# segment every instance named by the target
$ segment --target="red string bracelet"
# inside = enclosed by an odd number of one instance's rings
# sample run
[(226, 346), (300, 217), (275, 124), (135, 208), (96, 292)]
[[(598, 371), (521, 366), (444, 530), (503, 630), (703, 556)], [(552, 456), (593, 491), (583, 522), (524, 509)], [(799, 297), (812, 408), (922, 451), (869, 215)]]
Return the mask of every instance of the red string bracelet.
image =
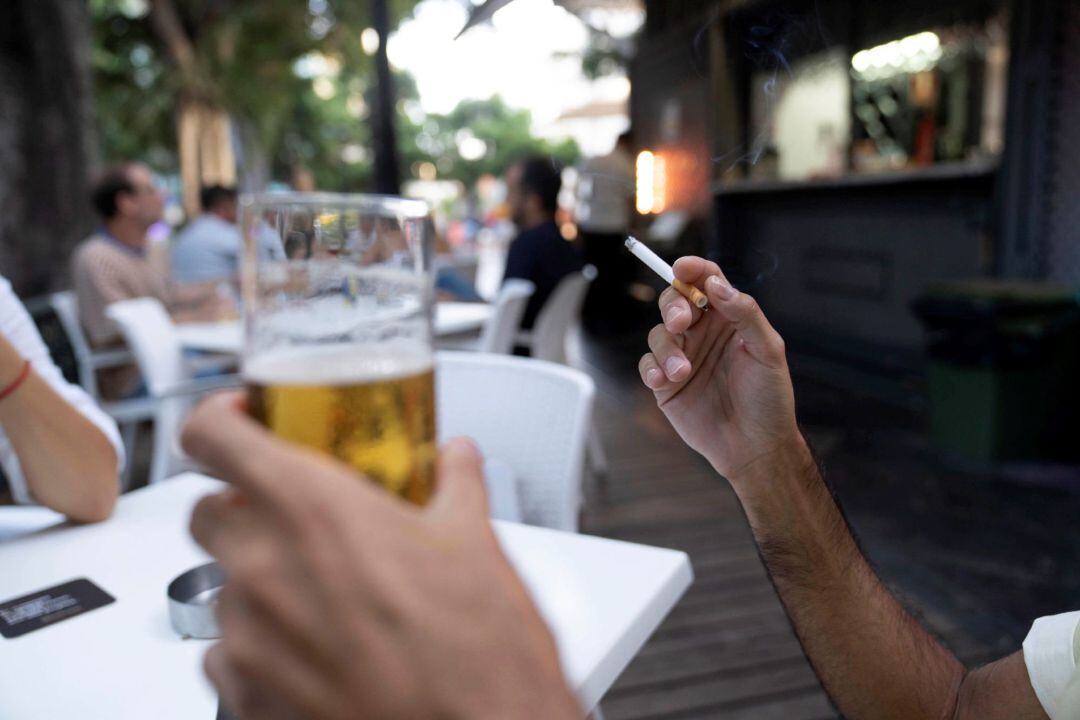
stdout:
[(0, 392), (0, 401), (2, 401), (14, 392), (26, 379), (29, 376), (31, 368), (31, 362), (25, 359), (23, 367), (18, 376)]

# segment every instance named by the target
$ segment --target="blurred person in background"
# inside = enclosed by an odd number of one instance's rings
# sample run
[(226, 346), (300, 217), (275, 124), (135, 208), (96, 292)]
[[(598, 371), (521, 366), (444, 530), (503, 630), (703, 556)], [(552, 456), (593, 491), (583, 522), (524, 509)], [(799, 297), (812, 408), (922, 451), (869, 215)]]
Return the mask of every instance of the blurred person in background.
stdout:
[(103, 520), (111, 514), (119, 491), (118, 475), (124, 460), (122, 444), (115, 424), (80, 387), (68, 383), (54, 363), (36, 327), (6, 279), (0, 277), (0, 503), (39, 504), (60, 512), (75, 522), (94, 522)]
[(434, 241), (436, 270), (435, 287), (438, 300), (443, 301), (472, 302), (483, 302), (473, 283), (461, 272), (454, 265), (454, 252), (449, 242), (446, 234), (439, 232), (433, 219), (430, 215), (425, 221), (425, 231)]
[[(200, 189), (201, 215), (190, 222), (173, 240), (171, 252), (171, 270), (173, 281), (182, 284), (216, 281), (235, 284), (238, 278), (241, 258), (243, 253), (243, 239), (238, 225), (238, 193), (234, 187), (212, 185)], [(255, 226), (260, 255), (267, 259), (284, 260), (284, 251), (280, 238), (262, 222)]]
[(575, 197), (575, 217), (585, 262), (596, 267), (598, 274), (587, 294), (583, 312), (585, 325), (592, 332), (614, 330), (620, 318), (632, 320), (633, 315), (624, 312), (627, 298), (626, 286), (633, 272), (633, 260), (622, 247), (630, 228), (631, 210), (635, 195), (635, 172), (632, 134), (626, 132), (618, 137), (614, 148), (609, 154), (584, 160), (579, 166)]
[[(162, 243), (151, 243), (147, 234), (149, 229), (163, 217), (164, 199), (149, 168), (142, 164), (133, 162), (107, 167), (94, 182), (91, 201), (102, 220), (102, 226), (75, 249), (72, 268), (73, 284), (78, 299), (80, 318), (92, 346), (105, 347), (120, 343), (119, 331), (105, 313), (106, 305), (123, 300), (153, 296), (164, 303), (177, 322), (216, 319), (232, 311), (232, 299), (219, 293), (215, 282), (181, 285), (171, 283), (166, 250)], [(141, 383), (137, 370), (132, 366), (102, 370), (101, 375), (102, 395), (109, 399), (130, 397), (141, 393)]]
[[(551, 635), (499, 547), (487, 517), (479, 452), (471, 441), (452, 441), (441, 450), (437, 492), (428, 506), (416, 509), (362, 481), (349, 468), (278, 440), (246, 415), (241, 395), (219, 395), (197, 409), (183, 435), (186, 450), (233, 486), (200, 502), (191, 518), (192, 535), (221, 563), (230, 580), (217, 609), (224, 639), (206, 655), (206, 670), (228, 703), (244, 717), (334, 720), (358, 717), (504, 717), (564, 720), (583, 717), (564, 681)], [(741, 503), (769, 574), (816, 674), (843, 718), (900, 720), (1073, 720), (1080, 717), (1080, 671), (1076, 667), (1080, 611), (1036, 620), (1021, 650), (979, 668), (967, 668), (900, 605), (866, 561), (799, 428), (784, 343), (752, 297), (733, 288), (715, 263), (688, 256), (675, 263), (674, 274), (707, 294), (711, 307), (703, 312), (670, 287), (658, 300), (664, 322), (652, 329), (638, 372), (665, 416), (686, 444), (703, 456), (732, 488)]]
[(507, 204), (518, 234), (511, 243), (508, 251), (504, 280), (517, 278), (531, 281), (536, 288), (527, 305), (522, 321), (522, 328), (532, 328), (541, 309), (554, 289), (565, 276), (582, 269), (583, 261), (575, 246), (563, 238), (556, 223), (557, 200), (561, 185), (561, 169), (553, 158), (536, 155), (515, 162), (506, 172)]

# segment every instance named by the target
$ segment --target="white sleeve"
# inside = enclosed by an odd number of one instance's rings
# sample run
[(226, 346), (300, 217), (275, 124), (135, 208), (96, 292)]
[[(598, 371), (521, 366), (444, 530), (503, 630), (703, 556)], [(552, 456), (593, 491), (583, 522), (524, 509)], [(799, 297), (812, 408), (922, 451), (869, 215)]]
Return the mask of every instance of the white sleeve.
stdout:
[[(97, 406), (93, 400), (81, 387), (68, 383), (54, 363), (31, 318), (6, 279), (0, 277), (0, 332), (24, 358), (30, 361), (34, 371), (54, 389), (57, 393), (103, 432), (112, 444), (117, 454), (118, 468), (122, 470), (125, 460), (124, 450), (115, 422)], [(34, 500), (27, 487), (18, 459), (4, 431), (0, 427), (0, 461), (14, 500), (19, 503), (32, 504)]]
[(1064, 720), (1071, 716), (1064, 713), (1061, 704), (1063, 693), (1077, 667), (1076, 647), (1080, 625), (1080, 611), (1036, 619), (1023, 644), (1023, 653), (1031, 684), (1041, 704), (1051, 720)]

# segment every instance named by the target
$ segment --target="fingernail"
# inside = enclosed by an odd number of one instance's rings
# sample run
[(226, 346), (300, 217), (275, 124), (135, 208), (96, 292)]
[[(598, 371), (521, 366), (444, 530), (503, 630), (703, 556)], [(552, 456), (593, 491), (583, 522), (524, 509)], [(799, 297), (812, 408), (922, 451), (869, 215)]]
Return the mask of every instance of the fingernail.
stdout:
[(731, 285), (721, 280), (719, 276), (711, 276), (707, 281), (708, 289), (724, 300), (728, 300), (735, 296), (736, 291)]
[(677, 374), (680, 369), (684, 366), (684, 362), (680, 358), (671, 357), (664, 363), (665, 371), (669, 378)]
[(656, 368), (650, 368), (646, 373), (646, 384), (651, 387), (657, 384), (657, 383), (660, 378), (660, 371)]

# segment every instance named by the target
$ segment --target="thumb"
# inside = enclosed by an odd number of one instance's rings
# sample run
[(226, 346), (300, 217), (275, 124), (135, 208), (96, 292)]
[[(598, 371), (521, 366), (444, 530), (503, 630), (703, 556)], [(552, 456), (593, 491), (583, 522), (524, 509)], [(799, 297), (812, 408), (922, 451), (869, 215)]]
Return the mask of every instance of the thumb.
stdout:
[(431, 513), (474, 522), (478, 518), (486, 519), (488, 515), (488, 505), (483, 470), (483, 459), (476, 442), (469, 438), (459, 437), (448, 441), (442, 448), (438, 459), (436, 491), (430, 504)]

